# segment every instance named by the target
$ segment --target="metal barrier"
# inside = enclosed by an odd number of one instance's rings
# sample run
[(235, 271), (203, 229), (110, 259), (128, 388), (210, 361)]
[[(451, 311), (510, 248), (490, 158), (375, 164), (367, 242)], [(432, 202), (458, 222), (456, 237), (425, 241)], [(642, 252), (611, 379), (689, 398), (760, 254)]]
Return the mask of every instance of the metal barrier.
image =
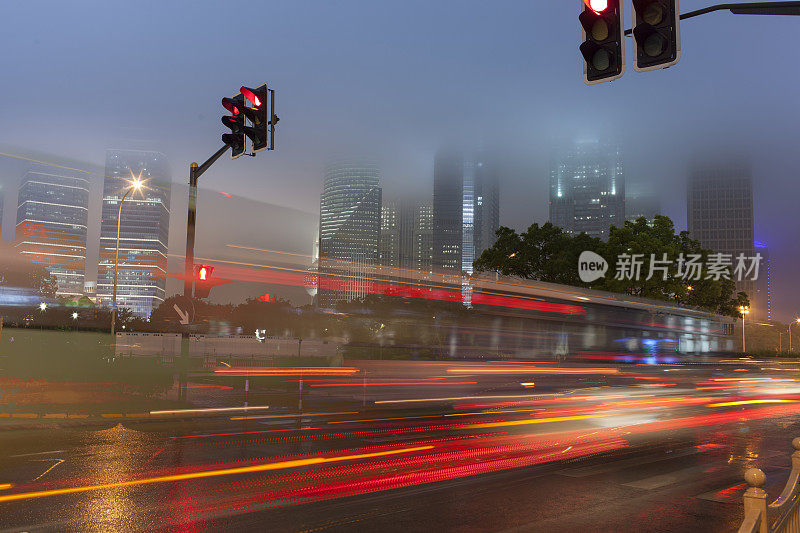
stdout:
[(751, 486), (744, 492), (744, 519), (738, 533), (800, 533), (800, 497), (798, 499), (800, 474), (800, 438), (796, 438), (791, 442), (795, 450), (791, 457), (792, 468), (789, 478), (781, 494), (774, 502), (767, 504), (767, 494), (763, 487), (766, 481), (766, 476), (759, 468), (748, 469), (744, 475), (744, 479)]

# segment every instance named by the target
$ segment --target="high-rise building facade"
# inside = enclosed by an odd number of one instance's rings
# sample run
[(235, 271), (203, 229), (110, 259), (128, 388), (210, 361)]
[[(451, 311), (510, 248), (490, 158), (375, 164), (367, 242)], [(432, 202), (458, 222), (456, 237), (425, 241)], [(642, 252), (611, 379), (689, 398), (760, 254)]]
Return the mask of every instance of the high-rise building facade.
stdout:
[(558, 151), (555, 155), (551, 167), (549, 221), (573, 236), (583, 232), (591, 236), (607, 240), (610, 226), (622, 226), (625, 220), (625, 184), (622, 159), (619, 147), (613, 144), (596, 141), (576, 142), (568, 149)]
[(759, 241), (755, 241), (755, 252), (761, 256), (761, 260), (759, 270), (759, 276), (755, 284), (755, 294), (751, 299), (751, 308), (755, 318), (763, 320), (773, 320), (773, 283), (772, 279), (773, 273), (773, 267), (769, 251), (769, 247), (764, 243)]
[(320, 203), (320, 221), (318, 275), (319, 282), (318, 305), (327, 308), (334, 307), (336, 303), (364, 297), (370, 292), (374, 266), (378, 263), (381, 222), (381, 207), (382, 193), (379, 183), (379, 168), (375, 163), (353, 160), (333, 163), (327, 167)]
[(61, 297), (78, 298), (82, 295), (85, 275), (86, 248), (89, 195), (89, 181), (61, 168), (42, 165), (36, 165), (23, 176), (19, 189), (15, 235), (15, 245), (19, 252), (33, 262), (43, 265), (56, 279), (58, 287), (56, 294)]
[(424, 272), (431, 272), (433, 247), (432, 238), (432, 206), (405, 200), (384, 201), (381, 211), (381, 228), (379, 252), (380, 264), (384, 266)]
[(495, 241), (495, 233), (499, 226), (499, 185), (496, 167), (488, 161), (484, 153), (479, 153), (475, 156), (466, 157), (461, 151), (449, 149), (440, 151), (435, 157), (434, 164), (433, 233), (433, 270), (440, 269), (472, 273), (473, 263), (485, 249), (491, 247)]
[(97, 290), (97, 297), (102, 305), (111, 305), (113, 291), (118, 217), (120, 201), (134, 178), (140, 178), (145, 185), (140, 192), (131, 192), (125, 200), (119, 225), (119, 255), (117, 289), (117, 308), (129, 308), (136, 316), (149, 317), (152, 310), (165, 300), (171, 185), (171, 175), (166, 157), (159, 152), (132, 150), (108, 150), (106, 154), (105, 175), (102, 210)]
[[(739, 254), (743, 254), (747, 257), (755, 256), (752, 175), (751, 166), (747, 160), (735, 154), (718, 154), (694, 159), (690, 168), (687, 191), (687, 224), (690, 235), (701, 242), (702, 246), (719, 253), (730, 254), (734, 261)], [(755, 292), (755, 282), (746, 280), (737, 283), (737, 290), (744, 291), (753, 299)]]

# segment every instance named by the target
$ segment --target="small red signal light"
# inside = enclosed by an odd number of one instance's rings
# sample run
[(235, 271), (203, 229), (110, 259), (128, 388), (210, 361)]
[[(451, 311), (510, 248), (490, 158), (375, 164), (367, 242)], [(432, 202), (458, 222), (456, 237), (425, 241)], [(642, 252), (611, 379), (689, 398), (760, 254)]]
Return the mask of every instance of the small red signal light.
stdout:
[(608, 7), (608, 0), (583, 0), (589, 8), (597, 13), (605, 11)]
[(198, 281), (207, 281), (209, 280), (214, 269), (213, 267), (204, 265), (199, 265), (197, 271), (197, 277)]
[(233, 115), (238, 115), (240, 112), (239, 108), (233, 100), (229, 98), (223, 98), (222, 103), (223, 107)]
[(272, 300), (272, 295), (269, 293), (267, 293), (257, 297), (257, 300), (264, 302), (271, 302)]

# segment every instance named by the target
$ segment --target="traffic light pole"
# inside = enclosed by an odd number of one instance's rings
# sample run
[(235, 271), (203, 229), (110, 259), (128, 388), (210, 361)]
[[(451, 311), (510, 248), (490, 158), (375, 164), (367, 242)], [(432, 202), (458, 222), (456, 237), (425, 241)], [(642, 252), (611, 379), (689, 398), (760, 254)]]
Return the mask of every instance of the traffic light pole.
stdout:
[[(768, 2), (723, 3), (682, 14), (678, 17), (682, 20), (717, 11), (728, 10), (734, 14), (757, 15), (796, 15), (800, 16), (800, 1), (772, 1)], [(623, 34), (628, 35), (632, 34), (632, 29), (627, 29)]]
[(197, 186), (198, 178), (220, 157), (231, 147), (224, 145), (201, 165), (199, 165), (195, 162), (191, 163), (189, 171), (189, 193), (185, 267), (184, 296), (189, 298), (193, 297), (194, 256), (197, 194)]

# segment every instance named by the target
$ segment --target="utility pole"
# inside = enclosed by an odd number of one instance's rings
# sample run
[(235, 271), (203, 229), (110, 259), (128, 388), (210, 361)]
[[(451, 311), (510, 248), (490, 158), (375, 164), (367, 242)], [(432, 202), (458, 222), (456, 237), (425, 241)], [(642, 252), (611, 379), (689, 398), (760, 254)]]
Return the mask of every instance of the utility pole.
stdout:
[(188, 298), (192, 297), (193, 280), (194, 272), (194, 255), (197, 197), (197, 188), (198, 178), (231, 147), (227, 145), (224, 145), (201, 165), (199, 165), (195, 162), (191, 163), (189, 170), (189, 195), (186, 248), (185, 263), (184, 296)]

